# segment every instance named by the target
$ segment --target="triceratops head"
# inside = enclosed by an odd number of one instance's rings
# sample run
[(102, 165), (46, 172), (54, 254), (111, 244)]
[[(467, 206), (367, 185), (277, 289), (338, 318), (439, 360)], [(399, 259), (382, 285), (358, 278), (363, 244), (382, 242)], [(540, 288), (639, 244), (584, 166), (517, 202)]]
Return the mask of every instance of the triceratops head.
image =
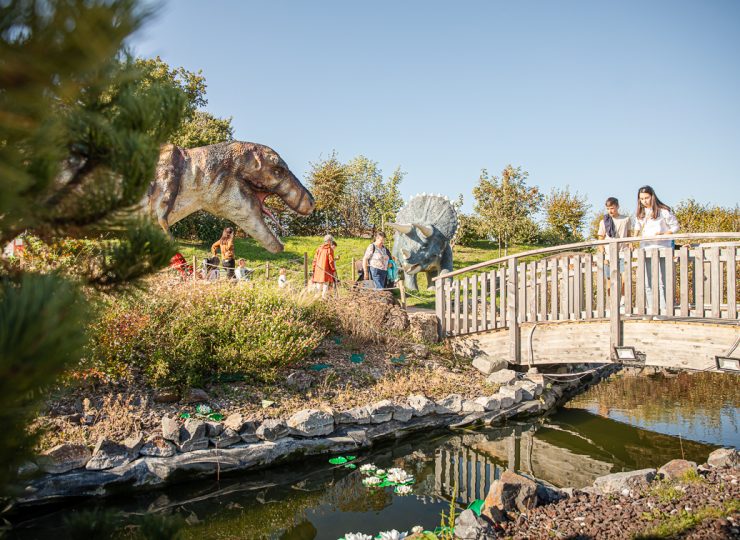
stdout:
[(433, 225), (425, 223), (391, 223), (387, 224), (396, 231), (394, 237), (393, 253), (401, 268), (407, 275), (413, 275), (421, 271), (440, 270), (441, 256), (445, 248), (449, 244), (449, 240)]

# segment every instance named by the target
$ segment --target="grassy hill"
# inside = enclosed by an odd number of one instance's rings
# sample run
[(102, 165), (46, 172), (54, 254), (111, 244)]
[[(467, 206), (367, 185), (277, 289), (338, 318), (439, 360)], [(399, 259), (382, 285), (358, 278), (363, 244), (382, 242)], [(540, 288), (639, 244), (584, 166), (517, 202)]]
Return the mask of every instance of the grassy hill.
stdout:
[[(271, 254), (251, 238), (238, 238), (235, 242), (235, 256), (246, 260), (247, 267), (256, 269), (256, 277), (264, 277), (265, 263), (270, 263), (270, 276), (277, 276), (278, 267), (285, 267), (288, 271), (288, 278), (302, 284), (303, 276), (303, 261), (304, 253), (308, 254), (309, 271), (314, 252), (322, 242), (322, 236), (293, 236), (282, 238), (286, 249), (280, 254)], [(369, 238), (338, 237), (335, 253), (338, 257), (337, 266), (339, 280), (350, 280), (352, 259), (360, 259), (370, 242)], [(486, 241), (479, 241), (470, 246), (455, 246), (453, 256), (455, 270), (499, 257), (497, 244)], [(433, 292), (425, 290), (427, 286), (425, 273), (418, 277), (419, 291), (409, 294), (408, 305), (423, 307), (433, 307), (434, 303)], [(189, 262), (194, 255), (200, 260), (209, 256), (210, 246), (186, 241), (179, 241), (179, 249)], [(534, 245), (517, 245), (509, 248), (509, 254), (535, 249)]]

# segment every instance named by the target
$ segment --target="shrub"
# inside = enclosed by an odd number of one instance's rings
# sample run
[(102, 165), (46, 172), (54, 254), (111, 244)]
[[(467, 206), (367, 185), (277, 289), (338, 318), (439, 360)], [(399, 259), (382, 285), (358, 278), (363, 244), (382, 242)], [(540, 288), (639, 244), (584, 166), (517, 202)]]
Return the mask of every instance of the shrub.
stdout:
[(293, 296), (268, 289), (248, 289), (237, 284), (225, 282), (207, 285), (187, 283), (160, 292), (156, 291), (129, 297), (126, 301), (111, 304), (93, 327), (89, 346), (88, 367), (96, 369), (113, 378), (138, 377), (140, 373), (145, 381), (156, 386), (173, 385), (198, 385), (221, 376), (237, 374), (264, 381), (272, 381), (281, 370), (304, 359), (318, 346), (325, 334), (319, 303), (300, 302)]
[(181, 220), (170, 227), (170, 231), (175, 237), (210, 244), (219, 239), (223, 231), (227, 227), (232, 227), (236, 231), (236, 225), (230, 221), (222, 218), (217, 217), (203, 210), (199, 210)]

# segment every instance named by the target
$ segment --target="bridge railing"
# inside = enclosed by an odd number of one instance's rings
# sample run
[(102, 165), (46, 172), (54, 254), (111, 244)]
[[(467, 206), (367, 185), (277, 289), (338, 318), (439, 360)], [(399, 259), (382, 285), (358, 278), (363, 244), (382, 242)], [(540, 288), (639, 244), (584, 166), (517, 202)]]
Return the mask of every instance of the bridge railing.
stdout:
[[(621, 344), (621, 321), (628, 318), (644, 317), (737, 321), (740, 286), (740, 233), (690, 233), (637, 238), (597, 240), (551, 247), (519, 253), (473, 265), (435, 278), (435, 303), (441, 336), (450, 337), (506, 328), (509, 333), (509, 362), (518, 363), (520, 359), (520, 324), (528, 323), (608, 319), (610, 323), (610, 341), (612, 346)], [(638, 244), (649, 240), (693, 242), (670, 248), (642, 249)]]

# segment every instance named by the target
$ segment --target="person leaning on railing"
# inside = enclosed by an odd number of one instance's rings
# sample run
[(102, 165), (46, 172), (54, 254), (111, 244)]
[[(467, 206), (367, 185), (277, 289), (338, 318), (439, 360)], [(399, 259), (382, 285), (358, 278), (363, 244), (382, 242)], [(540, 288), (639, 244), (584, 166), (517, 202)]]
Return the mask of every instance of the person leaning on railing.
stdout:
[[(679, 231), (679, 222), (670, 207), (660, 201), (651, 186), (643, 186), (638, 191), (638, 197), (634, 228), (638, 236), (647, 237), (673, 234)], [(645, 257), (645, 293), (648, 312), (652, 311), (653, 305), (652, 290), (655, 285), (652, 281), (652, 259), (649, 255)], [(666, 303), (665, 292), (665, 279), (666, 269), (664, 257), (659, 257), (659, 281), (657, 285), (659, 289), (659, 310), (665, 310)], [(648, 250), (666, 248), (673, 249), (673, 240), (649, 240), (640, 243), (641, 249)]]
[[(599, 240), (603, 240), (606, 238), (628, 238), (631, 234), (631, 228), (632, 220), (630, 216), (620, 214), (618, 198), (610, 197), (606, 199), (605, 206), (606, 212), (600, 222), (597, 235)], [(625, 263), (624, 256), (622, 252), (628, 248), (630, 244), (626, 243), (620, 244), (620, 252), (618, 266), (620, 274), (622, 300), (621, 300), (622, 305), (624, 301), (624, 279)], [(605, 250), (605, 257), (606, 260), (605, 271), (608, 280), (610, 275), (609, 258), (609, 250)], [(599, 250), (604, 250), (604, 246), (600, 246)]]
[(214, 243), (211, 248), (211, 254), (215, 257), (219, 248), (221, 249), (222, 266), (227, 269), (227, 278), (232, 279), (235, 277), (234, 242), (234, 230), (230, 227), (226, 227), (223, 231), (221, 238)]

